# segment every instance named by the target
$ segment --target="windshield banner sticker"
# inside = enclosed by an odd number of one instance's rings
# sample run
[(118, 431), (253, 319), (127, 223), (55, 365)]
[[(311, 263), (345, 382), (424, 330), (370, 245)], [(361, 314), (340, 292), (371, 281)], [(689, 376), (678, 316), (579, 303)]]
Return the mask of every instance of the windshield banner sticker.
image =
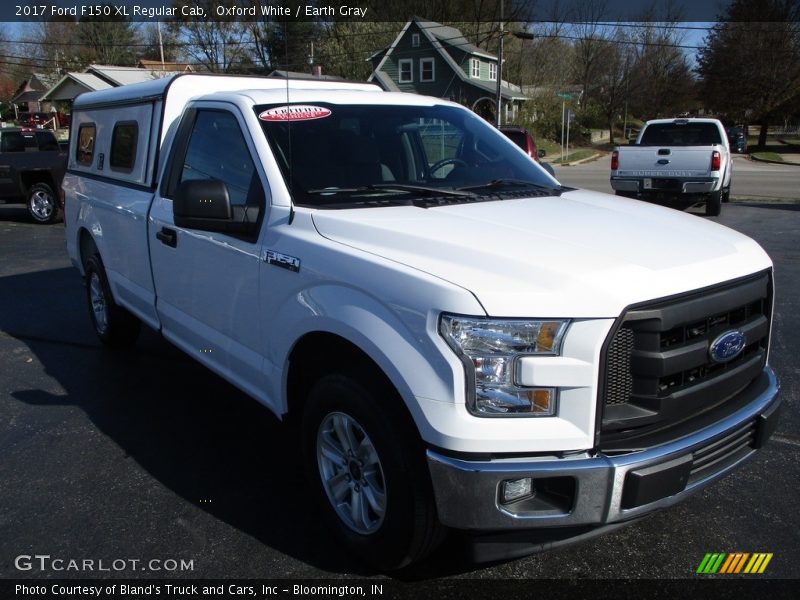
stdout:
[(331, 115), (331, 111), (324, 107), (309, 105), (285, 105), (264, 111), (259, 114), (259, 119), (266, 121), (305, 121), (318, 119), (327, 117)]

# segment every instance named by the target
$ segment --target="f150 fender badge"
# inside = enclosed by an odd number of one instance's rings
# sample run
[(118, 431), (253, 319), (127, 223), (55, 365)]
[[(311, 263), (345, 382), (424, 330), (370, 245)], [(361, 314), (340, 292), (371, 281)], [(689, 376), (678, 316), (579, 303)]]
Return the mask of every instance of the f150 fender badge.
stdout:
[(735, 330), (731, 330), (723, 333), (716, 338), (711, 344), (709, 350), (709, 354), (713, 362), (722, 363), (728, 362), (739, 356), (744, 349), (746, 344), (746, 337), (741, 331)]
[(301, 263), (300, 259), (292, 256), (279, 253), (269, 250), (267, 250), (264, 255), (263, 260), (268, 264), (283, 268), (295, 272), (299, 272)]

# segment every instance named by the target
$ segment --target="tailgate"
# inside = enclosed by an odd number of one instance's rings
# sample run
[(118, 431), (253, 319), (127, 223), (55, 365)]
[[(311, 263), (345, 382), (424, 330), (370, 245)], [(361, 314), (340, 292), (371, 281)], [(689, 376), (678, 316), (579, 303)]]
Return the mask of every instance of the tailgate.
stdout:
[(614, 172), (616, 176), (645, 177), (711, 177), (711, 158), (713, 150), (719, 150), (718, 146), (688, 147), (668, 147), (647, 146), (631, 148), (620, 148), (618, 169)]

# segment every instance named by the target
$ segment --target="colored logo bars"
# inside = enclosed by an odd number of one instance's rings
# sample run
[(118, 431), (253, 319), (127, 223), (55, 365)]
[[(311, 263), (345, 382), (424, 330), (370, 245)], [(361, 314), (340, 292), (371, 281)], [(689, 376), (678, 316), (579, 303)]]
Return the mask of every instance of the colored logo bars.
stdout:
[(773, 553), (743, 553), (707, 553), (698, 567), (696, 573), (701, 574), (737, 574), (741, 573), (748, 574), (763, 574), (767, 566), (773, 557)]

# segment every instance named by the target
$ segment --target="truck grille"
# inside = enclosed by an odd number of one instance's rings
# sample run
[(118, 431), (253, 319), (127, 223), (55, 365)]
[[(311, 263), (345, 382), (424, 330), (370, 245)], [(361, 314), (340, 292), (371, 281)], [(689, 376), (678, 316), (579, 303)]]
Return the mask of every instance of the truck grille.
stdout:
[[(724, 405), (756, 378), (765, 367), (769, 337), (772, 288), (770, 272), (764, 272), (756, 276), (682, 296), (631, 307), (618, 321), (605, 346), (604, 374), (601, 380), (601, 409), (600, 442), (651, 433), (680, 425), (682, 432), (690, 430), (692, 418)], [(718, 362), (712, 359), (709, 348), (719, 336), (730, 331), (742, 332), (745, 339), (744, 349), (729, 362)]]

